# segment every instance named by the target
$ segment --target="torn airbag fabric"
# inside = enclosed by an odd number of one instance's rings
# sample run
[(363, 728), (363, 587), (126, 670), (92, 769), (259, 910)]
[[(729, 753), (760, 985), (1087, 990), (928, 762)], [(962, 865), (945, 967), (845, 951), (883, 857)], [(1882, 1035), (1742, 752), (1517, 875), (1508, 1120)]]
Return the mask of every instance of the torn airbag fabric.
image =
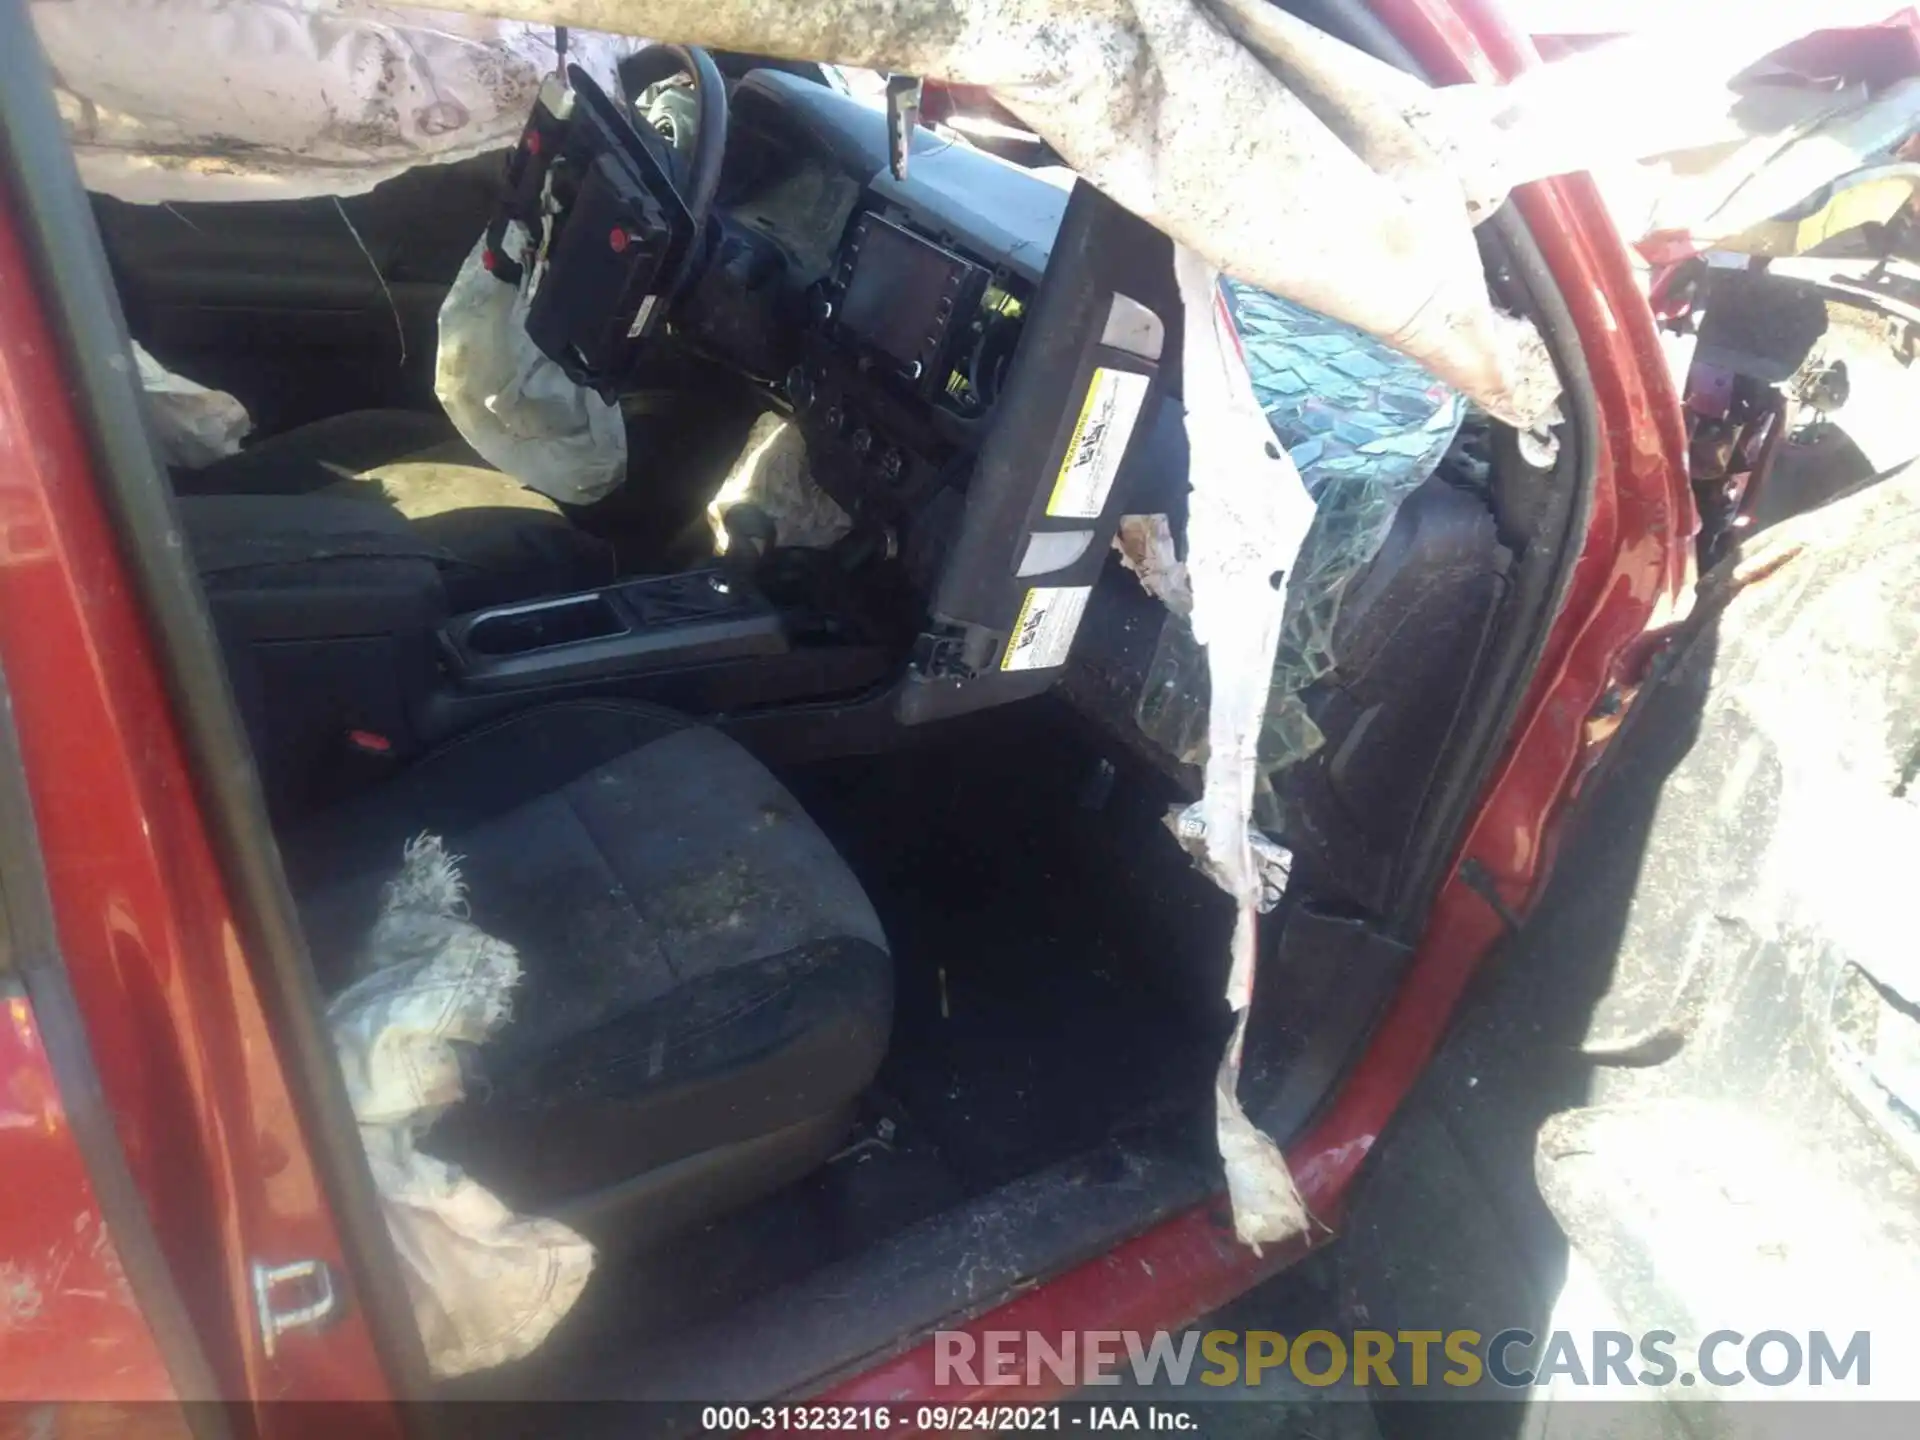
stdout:
[(594, 1250), (588, 1242), (557, 1220), (518, 1215), (456, 1166), (418, 1150), (415, 1140), (431, 1121), (463, 1097), (461, 1047), (481, 1045), (508, 1021), (521, 965), (514, 949), (465, 920), (465, 896), (456, 861), (436, 836), (424, 835), (409, 843), (367, 943), (361, 977), (330, 1002), (327, 1017), (380, 1201), (434, 1373), (448, 1377), (505, 1363), (535, 1349), (576, 1301), (593, 1268)]

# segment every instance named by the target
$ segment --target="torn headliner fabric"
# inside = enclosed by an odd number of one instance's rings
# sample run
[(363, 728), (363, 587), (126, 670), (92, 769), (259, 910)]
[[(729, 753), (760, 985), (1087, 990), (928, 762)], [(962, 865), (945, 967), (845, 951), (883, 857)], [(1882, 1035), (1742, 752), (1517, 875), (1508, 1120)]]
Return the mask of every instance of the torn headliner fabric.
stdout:
[(1502, 197), (1468, 167), (1471, 148), (1431, 119), (1430, 88), (1258, 0), (831, 0), (795, 7), (764, 0), (456, 0), (458, 8), (693, 43), (982, 85), (1051, 144), (1081, 176), (1230, 275), (1354, 324), (1413, 356), (1503, 420), (1529, 430), (1552, 419), (1560, 386), (1544, 344), (1532, 324), (1493, 305), (1471, 229)]
[[(618, 405), (576, 383), (532, 341), (524, 323), (543, 264), (527, 259), (519, 285), (500, 284), (485, 266), (488, 241), (482, 236), (467, 256), (443, 300), (439, 318), (434, 393), (458, 432), (486, 461), (525, 486), (567, 504), (587, 505), (615, 491), (627, 477), (628, 447), (625, 423)], [(521, 254), (527, 238), (517, 222), (509, 225), (503, 243), (510, 254)]]
[[(834, 0), (797, 7), (766, 0), (443, 0), (453, 14), (340, 0), (34, 0), (33, 15), (59, 76), (62, 111), (89, 187), (134, 200), (273, 198), (362, 191), (412, 165), (457, 159), (510, 142), (554, 53), (553, 26), (570, 26), (569, 56), (606, 82), (640, 35), (985, 86), (1093, 183), (1236, 278), (1363, 329), (1403, 351), (1498, 418), (1530, 431), (1554, 420), (1559, 381), (1535, 327), (1492, 303), (1472, 231), (1517, 184), (1581, 168), (1623, 167), (1638, 159), (1755, 135), (1757, 101), (1828, 104), (1820, 95), (1752, 87), (1741, 76), (1809, 23), (1785, 10), (1714, 0), (1676, 10), (1657, 33), (1612, 42), (1499, 85), (1428, 86), (1263, 0)], [(1885, 15), (1865, 0), (1831, 0), (1820, 23), (1872, 25)], [(1620, 106), (1618, 96), (1658, 93), (1661, 104)]]
[[(341, 0), (31, 0), (32, 19), (56, 76), (56, 98), (86, 186), (131, 202), (274, 200), (362, 193), (416, 165), (456, 161), (514, 143), (542, 78), (557, 65), (553, 26)], [(568, 58), (611, 87), (617, 61), (644, 42), (577, 31), (568, 38)]]
[(1559, 383), (1532, 323), (1497, 310), (1490, 297), (1472, 226), (1502, 199), (1461, 124), (1437, 119), (1430, 88), (1258, 0), (830, 0), (799, 7), (759, 0), (452, 0), (460, 16), (320, 0), (65, 0), (33, 7), (59, 75), (68, 124), (90, 184), (138, 199), (184, 198), (165, 187), (189, 177), (245, 195), (248, 175), (279, 174), (285, 196), (304, 159), (303, 191), (358, 190), (410, 163), (458, 158), (515, 135), (545, 62), (538, 26), (569, 25), (576, 57), (592, 36), (612, 55), (621, 37), (645, 35), (737, 51), (845, 64), (984, 86), (1057, 149), (1080, 175), (1226, 272), (1380, 336), (1511, 424), (1536, 430), (1553, 418)]

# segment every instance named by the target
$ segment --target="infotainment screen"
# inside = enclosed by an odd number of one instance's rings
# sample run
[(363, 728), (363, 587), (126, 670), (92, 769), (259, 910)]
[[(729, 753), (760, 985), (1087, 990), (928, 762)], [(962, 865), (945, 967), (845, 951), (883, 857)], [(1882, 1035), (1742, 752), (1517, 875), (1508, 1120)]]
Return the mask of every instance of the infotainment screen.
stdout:
[(948, 324), (961, 302), (966, 279), (976, 266), (886, 221), (868, 215), (857, 224), (852, 241), (856, 248), (839, 311), (840, 322), (851, 332), (905, 367), (933, 365), (941, 348)]

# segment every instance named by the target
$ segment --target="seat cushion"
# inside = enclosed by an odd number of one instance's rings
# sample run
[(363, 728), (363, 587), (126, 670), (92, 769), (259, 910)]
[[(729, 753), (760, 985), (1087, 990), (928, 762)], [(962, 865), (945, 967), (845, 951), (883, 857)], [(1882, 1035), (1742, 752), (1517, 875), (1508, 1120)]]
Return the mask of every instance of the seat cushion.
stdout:
[(572, 525), (555, 501), (466, 456), (464, 444), (454, 442), (408, 458), (377, 465), (312, 492), (313, 498), (355, 501), (384, 508), (398, 516), (439, 561), (451, 607), (458, 613), (505, 602), (595, 588), (615, 580), (617, 568), (612, 545)]
[(272, 496), (261, 515), (276, 528), (276, 549), (287, 550), (311, 514), (322, 525), (335, 502), (358, 502), (402, 520), (423, 554), (439, 568), (451, 608), (457, 612), (536, 597), (593, 588), (614, 580), (617, 567), (611, 545), (571, 524), (558, 503), (489, 466), (459, 438), (443, 415), (381, 409), (336, 416), (289, 431), (201, 469), (174, 472), (174, 486), (189, 509), (211, 511), (245, 497), (256, 504)]
[(406, 839), (424, 831), (440, 834), (461, 861), (474, 923), (518, 948), (524, 968), (511, 1022), (477, 1053), (467, 1099), (436, 1126), (425, 1148), (464, 1165), (514, 1205), (547, 1210), (691, 1154), (769, 1134), (840, 1109), (867, 1084), (883, 1056), (891, 1017), (891, 973), (883, 935), (866, 897), (831, 845), (772, 775), (725, 736), (649, 706), (579, 701), (522, 713), (462, 736), (368, 797), (324, 814), (282, 843), (324, 989), (345, 985)]
[(177, 469), (172, 475), (175, 492), (181, 495), (299, 495), (318, 490), (388, 462), (457, 442), (457, 432), (442, 413), (384, 409), (356, 411), (305, 424), (248, 446), (237, 453), (197, 469)]

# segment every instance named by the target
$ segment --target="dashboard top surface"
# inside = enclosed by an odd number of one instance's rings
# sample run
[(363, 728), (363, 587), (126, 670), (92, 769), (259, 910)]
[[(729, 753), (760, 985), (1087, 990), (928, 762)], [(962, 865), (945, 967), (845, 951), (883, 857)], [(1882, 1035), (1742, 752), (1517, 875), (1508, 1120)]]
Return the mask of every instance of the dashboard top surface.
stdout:
[(1071, 181), (1021, 167), (918, 126), (913, 134), (906, 180), (896, 180), (889, 167), (885, 112), (819, 84), (777, 71), (754, 70), (739, 83), (735, 105), (768, 121), (778, 116), (798, 146), (835, 165), (885, 203), (902, 211), (914, 225), (1034, 284), (1045, 270), (1067, 205)]

